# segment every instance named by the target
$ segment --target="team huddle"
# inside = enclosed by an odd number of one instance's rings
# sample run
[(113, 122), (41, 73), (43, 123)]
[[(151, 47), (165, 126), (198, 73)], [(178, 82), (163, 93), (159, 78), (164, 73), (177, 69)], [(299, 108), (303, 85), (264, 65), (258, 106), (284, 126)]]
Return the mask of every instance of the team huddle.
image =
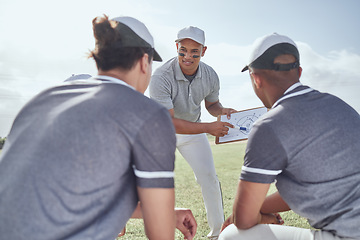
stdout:
[[(360, 239), (360, 114), (342, 100), (330, 94), (320, 92), (299, 82), (302, 72), (299, 51), (294, 41), (286, 36), (275, 33), (256, 39), (247, 65), (238, 71), (248, 72), (254, 93), (269, 110), (255, 122), (249, 136), (231, 216), (224, 216), (222, 195), (207, 134), (219, 137), (225, 136), (233, 125), (223, 121), (201, 122), (201, 102), (212, 116), (226, 115), (229, 120), (236, 109), (222, 106), (219, 95), (220, 81), (215, 70), (201, 60), (207, 50), (204, 30), (191, 26), (180, 29), (175, 40), (177, 56), (167, 61), (152, 73), (152, 62), (163, 60), (154, 47), (154, 39), (144, 24), (133, 17), (119, 17), (112, 19), (105, 16), (93, 19), (95, 49), (88, 55), (95, 60), (98, 72), (96, 76), (74, 76), (61, 84), (42, 91), (23, 107), (15, 119), (0, 156), (0, 239), (114, 239), (126, 234), (126, 223), (131, 218), (142, 218), (147, 239), (174, 239), (176, 227), (187, 239), (196, 239), (197, 223), (190, 209), (177, 209), (175, 201), (174, 170), (175, 152), (176, 148), (191, 167), (202, 192), (209, 228), (208, 239), (230, 240), (243, 239), (297, 239), (301, 240)], [(291, 210), (308, 219), (312, 229), (286, 226), (279, 213)], [(267, 195), (271, 183), (276, 183), (277, 192)], [(150, 99), (143, 94), (149, 86)]]

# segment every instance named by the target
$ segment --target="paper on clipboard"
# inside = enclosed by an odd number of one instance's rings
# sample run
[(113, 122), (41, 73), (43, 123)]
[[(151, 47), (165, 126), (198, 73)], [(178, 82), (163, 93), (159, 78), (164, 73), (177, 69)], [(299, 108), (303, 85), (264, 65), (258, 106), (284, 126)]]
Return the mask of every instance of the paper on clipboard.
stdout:
[(268, 111), (266, 107), (260, 107), (258, 108), (248, 109), (231, 114), (231, 118), (228, 120), (226, 115), (222, 115), (218, 117), (218, 120), (225, 122), (228, 122), (235, 126), (235, 128), (230, 128), (227, 135), (223, 137), (216, 137), (215, 143), (218, 144), (237, 141), (246, 140), (251, 131), (253, 125), (255, 121)]

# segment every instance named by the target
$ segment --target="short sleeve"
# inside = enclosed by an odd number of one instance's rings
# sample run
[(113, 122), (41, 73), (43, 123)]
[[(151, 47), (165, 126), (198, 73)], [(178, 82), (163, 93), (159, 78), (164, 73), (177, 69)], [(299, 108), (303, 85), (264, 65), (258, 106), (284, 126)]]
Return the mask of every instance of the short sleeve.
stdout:
[(270, 183), (274, 182), (276, 178), (282, 171), (286, 167), (287, 163), (287, 155), (280, 141), (269, 125), (263, 122), (262, 124), (254, 124), (254, 125), (248, 139), (248, 142), (245, 155), (244, 164), (242, 170), (240, 179), (247, 181), (261, 183)]
[(154, 100), (159, 103), (167, 109), (169, 110), (174, 108), (171, 96), (172, 91), (172, 87), (170, 82), (166, 81), (162, 76), (158, 75), (153, 75), (150, 82), (149, 86), (149, 90), (150, 98)]
[(146, 121), (144, 123), (140, 128), (134, 144), (132, 153), (134, 173), (137, 179), (137, 186), (145, 188), (174, 188), (174, 167), (176, 143), (175, 130), (168, 111), (164, 108), (161, 108), (161, 110)]
[(205, 98), (206, 101), (211, 102), (215, 102), (219, 100), (220, 83), (219, 78), (216, 72), (210, 67), (209, 66), (210, 71), (209, 76), (210, 79), (209, 80), (211, 84), (212, 87), (210, 93)]

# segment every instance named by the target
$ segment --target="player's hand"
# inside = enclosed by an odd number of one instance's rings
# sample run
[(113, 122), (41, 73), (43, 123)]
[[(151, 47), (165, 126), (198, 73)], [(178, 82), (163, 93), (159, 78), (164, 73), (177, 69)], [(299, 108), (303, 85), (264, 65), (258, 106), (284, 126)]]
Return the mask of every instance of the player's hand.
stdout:
[(195, 219), (190, 209), (185, 209), (177, 208), (175, 209), (176, 221), (176, 228), (180, 230), (183, 234), (184, 235), (184, 239), (191, 240), (193, 239), (196, 233), (197, 229), (197, 224)]
[(207, 132), (212, 135), (218, 137), (222, 137), (228, 134), (229, 128), (233, 128), (234, 126), (231, 124), (227, 122), (215, 121), (217, 122), (208, 123), (210, 124)]
[(118, 237), (120, 237), (124, 235), (125, 235), (126, 231), (126, 227), (124, 227), (122, 231), (118, 234)]
[(222, 225), (220, 233), (221, 232), (225, 229), (225, 228), (233, 223), (232, 218), (233, 220), (233, 215), (230, 215), (224, 222)]
[(284, 222), (280, 215), (281, 214), (275, 213), (265, 214), (261, 213), (261, 220), (260, 224), (276, 224), (280, 225), (284, 224)]
[(231, 114), (237, 112), (237, 111), (231, 108), (223, 108), (222, 111), (222, 115), (227, 115), (227, 118), (230, 119), (231, 118)]

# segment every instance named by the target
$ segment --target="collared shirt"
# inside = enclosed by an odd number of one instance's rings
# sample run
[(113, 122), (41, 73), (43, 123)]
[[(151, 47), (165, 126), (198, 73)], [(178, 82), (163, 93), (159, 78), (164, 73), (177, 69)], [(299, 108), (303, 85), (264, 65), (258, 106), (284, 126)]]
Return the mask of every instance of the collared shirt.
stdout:
[(164, 106), (169, 110), (174, 108), (174, 117), (192, 122), (196, 122), (200, 121), (201, 109), (201, 103), (204, 99), (210, 102), (215, 102), (219, 100), (219, 88), (220, 88), (218, 75), (216, 73), (210, 66), (202, 62), (199, 63), (199, 67), (195, 78), (190, 82), (184, 75), (180, 67), (177, 56), (175, 57), (166, 62), (166, 63), (157, 69), (152, 76), (149, 88), (150, 92), (150, 97)]
[(105, 239), (115, 239), (120, 229), (124, 227), (139, 202), (137, 187), (146, 188), (174, 188), (174, 167), (176, 140), (174, 127), (167, 109), (115, 78), (100, 76), (99, 79), (69, 82), (43, 91), (29, 102), (19, 113), (15, 120), (0, 157), (0, 216), (10, 216), (0, 218), (0, 239), (18, 239), (24, 236), (39, 240), (46, 239), (90, 239), (96, 240)]
[(358, 113), (347, 104), (338, 98), (329, 94), (319, 92), (299, 83), (289, 88), (274, 107), (255, 123), (249, 136), (241, 176), (241, 180), (260, 183), (273, 183), (276, 179), (276, 186), (281, 196), (293, 211), (309, 220), (310, 225), (316, 228), (333, 232), (340, 236), (360, 239), (359, 225), (360, 219), (360, 193), (359, 189), (360, 175), (360, 163), (359, 159), (360, 153), (360, 118)]

